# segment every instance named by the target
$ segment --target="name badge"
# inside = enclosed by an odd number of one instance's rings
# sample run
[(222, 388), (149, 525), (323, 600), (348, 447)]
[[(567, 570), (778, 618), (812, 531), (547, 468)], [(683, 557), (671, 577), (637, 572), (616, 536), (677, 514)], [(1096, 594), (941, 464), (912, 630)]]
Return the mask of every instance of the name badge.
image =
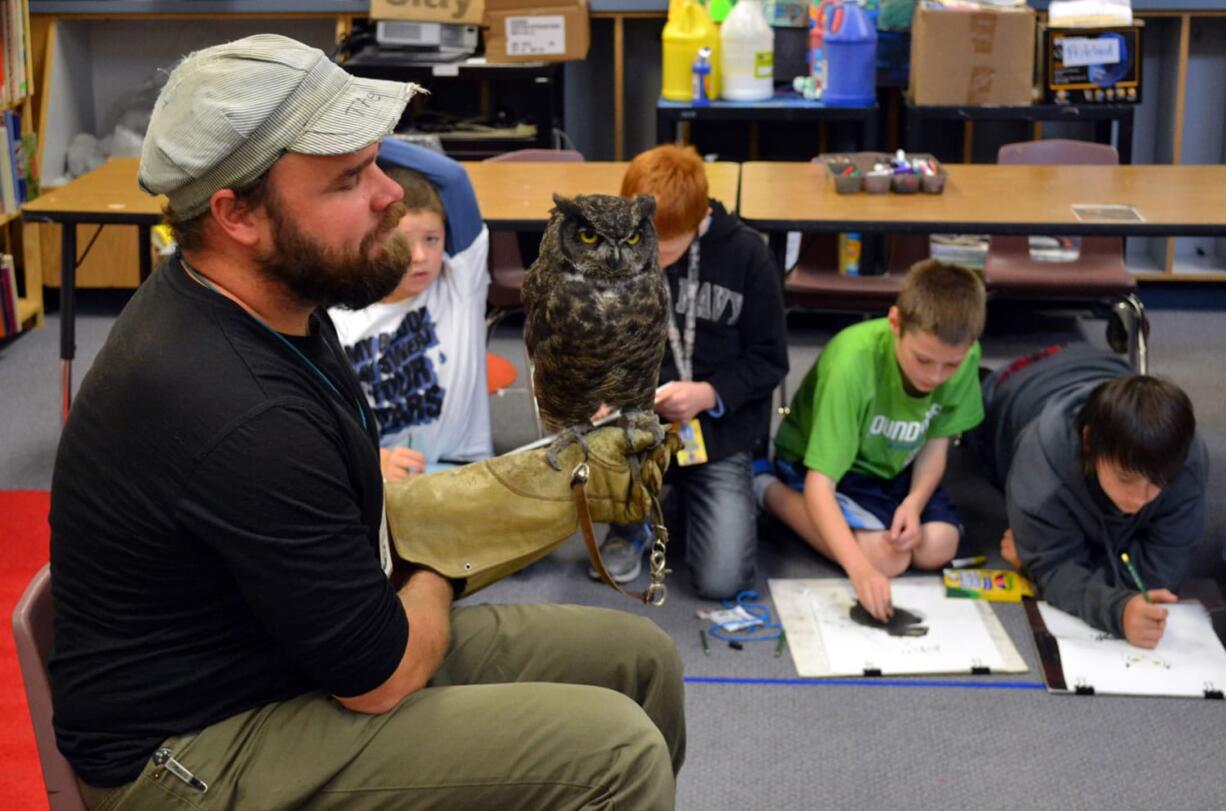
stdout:
[(707, 463), (708, 459), (699, 419), (696, 418), (673, 424), (684, 445), (677, 453), (676, 458), (677, 464), (681, 466), (689, 466)]

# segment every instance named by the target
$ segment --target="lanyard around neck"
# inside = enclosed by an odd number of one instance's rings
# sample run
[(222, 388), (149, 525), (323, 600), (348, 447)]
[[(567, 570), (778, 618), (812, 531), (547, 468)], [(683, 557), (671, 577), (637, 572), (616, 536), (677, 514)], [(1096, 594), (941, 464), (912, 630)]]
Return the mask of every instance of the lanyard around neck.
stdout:
[[(308, 357), (296, 346), (283, 335), (260, 319), (243, 308), (244, 312), (248, 314), (253, 320), (287, 347), (341, 400), (351, 399), (344, 396), (334, 382)], [(180, 260), (184, 268), (191, 277), (208, 289), (218, 295), (222, 295), (218, 289), (212, 283), (189, 264), (185, 257), (180, 254)], [(362, 429), (367, 430), (367, 421), (365, 413), (360, 402), (355, 402)]]
[[(699, 286), (698, 272), (700, 259), (699, 242), (700, 238), (696, 235), (690, 246), (688, 255), (689, 259), (684, 293), (685, 309), (685, 327), (684, 340), (673, 319), (671, 295), (669, 302), (668, 335), (670, 347), (680, 380), (686, 382), (693, 380), (692, 360), (695, 341), (697, 298)], [(682, 285), (679, 279), (679, 293)], [(667, 284), (665, 290), (669, 292)]]

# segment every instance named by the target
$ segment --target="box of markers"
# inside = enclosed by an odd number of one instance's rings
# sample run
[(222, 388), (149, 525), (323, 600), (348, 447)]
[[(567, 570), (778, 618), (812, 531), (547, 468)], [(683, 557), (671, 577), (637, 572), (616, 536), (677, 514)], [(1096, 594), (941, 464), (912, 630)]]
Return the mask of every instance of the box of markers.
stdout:
[(1023, 597), (1033, 597), (1035, 593), (1033, 586), (1029, 580), (1015, 571), (990, 569), (957, 569), (947, 568), (942, 572), (947, 597), (977, 599), (996, 602), (1020, 602)]

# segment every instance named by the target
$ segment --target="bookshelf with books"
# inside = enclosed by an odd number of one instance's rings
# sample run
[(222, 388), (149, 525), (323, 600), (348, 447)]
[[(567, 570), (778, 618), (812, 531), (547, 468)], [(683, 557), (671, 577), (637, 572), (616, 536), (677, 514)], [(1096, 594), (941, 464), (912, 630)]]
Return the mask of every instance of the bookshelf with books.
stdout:
[[(0, 0), (0, 338), (43, 323), (42, 279), (23, 278), (23, 269), (15, 265), (13, 259), (17, 246), (14, 227), (19, 219), (21, 204), (30, 198), (35, 186), (32, 181), (31, 164), (34, 136), (27, 126), (34, 121), (28, 0)], [(24, 294), (20, 293), (20, 280), (24, 281)]]
[[(280, 33), (329, 51), (351, 29), (353, 16), (365, 16), (370, 0), (110, 0), (106, 2), (30, 1), (30, 35), (36, 104), (32, 128), (39, 134), (37, 149), (30, 154), (44, 194), (77, 174), (68, 172), (68, 150), (75, 137), (86, 132), (101, 141), (114, 133), (123, 113), (146, 103), (151, 107), (156, 81), (163, 78), (184, 54), (200, 48), (257, 33)], [(93, 223), (75, 226), (79, 257), (75, 280), (76, 289), (135, 288), (140, 282), (137, 226)], [(60, 287), (61, 224), (35, 221), (27, 216), (22, 223), (22, 250), (27, 279), (38, 275), (40, 284), (51, 290)], [(132, 156), (131, 149), (116, 154)]]

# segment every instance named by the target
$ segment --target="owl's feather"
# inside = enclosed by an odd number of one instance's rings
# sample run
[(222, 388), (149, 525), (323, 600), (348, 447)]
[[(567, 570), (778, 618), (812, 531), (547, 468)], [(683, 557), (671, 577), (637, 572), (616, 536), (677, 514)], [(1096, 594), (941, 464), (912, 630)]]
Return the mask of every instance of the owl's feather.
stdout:
[(525, 340), (534, 365), (533, 382), (543, 423), (550, 432), (584, 426), (603, 403), (625, 411), (652, 411), (662, 355), (667, 341), (668, 293), (658, 265), (657, 237), (653, 223), (654, 199), (644, 194), (632, 199), (606, 195), (584, 195), (569, 199), (554, 195), (555, 206), (541, 243), (539, 258), (528, 271), (523, 288), (525, 311)]

